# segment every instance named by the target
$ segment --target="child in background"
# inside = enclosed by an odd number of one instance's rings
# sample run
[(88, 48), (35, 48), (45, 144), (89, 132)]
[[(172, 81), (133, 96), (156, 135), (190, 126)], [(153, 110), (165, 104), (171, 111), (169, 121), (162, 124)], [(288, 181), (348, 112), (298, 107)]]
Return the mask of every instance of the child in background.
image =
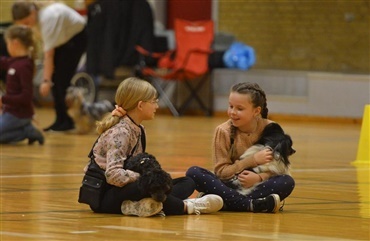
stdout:
[(44, 138), (41, 132), (32, 125), (32, 119), (34, 114), (33, 99), (33, 78), (35, 69), (34, 60), (35, 53), (36, 53), (32, 30), (25, 26), (18, 26), (14, 25), (9, 27), (5, 34), (5, 39), (8, 52), (11, 57), (1, 57), (0, 64), (1, 68), (7, 70), (6, 81), (6, 93), (0, 97), (0, 107), (2, 110), (0, 117), (0, 143), (10, 143), (17, 142), (28, 139), (29, 145), (37, 141), (41, 146), (44, 142)]
[(76, 72), (78, 64), (83, 53), (85, 52), (87, 43), (87, 37), (85, 33), (85, 29), (86, 21), (81, 15), (67, 5), (60, 2), (46, 1), (14, 1), (12, 8), (12, 13), (13, 19), (16, 24), (26, 25), (31, 27), (35, 27), (41, 34), (43, 46), (43, 80), (39, 88), (40, 96), (47, 96), (51, 90), (54, 100), (54, 107), (56, 118), (53, 124), (43, 129), (46, 131), (68, 131), (74, 129), (74, 122), (67, 113), (67, 107), (65, 102), (66, 92), (72, 78)]

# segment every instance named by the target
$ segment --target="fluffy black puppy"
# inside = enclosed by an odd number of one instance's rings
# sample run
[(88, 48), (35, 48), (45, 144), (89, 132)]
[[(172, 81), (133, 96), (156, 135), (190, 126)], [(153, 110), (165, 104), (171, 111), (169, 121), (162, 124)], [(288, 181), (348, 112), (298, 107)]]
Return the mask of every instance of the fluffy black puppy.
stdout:
[(155, 200), (159, 202), (164, 202), (172, 189), (172, 179), (170, 175), (162, 169), (159, 163), (153, 155), (146, 153), (141, 153), (137, 155), (126, 160), (124, 166), (125, 169), (131, 170), (140, 174), (138, 181), (138, 186), (143, 195), (151, 196)]
[[(266, 126), (261, 135), (259, 140), (255, 144), (249, 148), (241, 155), (240, 159), (243, 159), (249, 156), (253, 155), (257, 152), (263, 149), (268, 148), (273, 151), (273, 161), (263, 165), (260, 165), (250, 170), (256, 173), (270, 172), (276, 175), (290, 174), (290, 162), (289, 157), (296, 152), (293, 148), (293, 142), (290, 136), (284, 132), (280, 125), (276, 123), (271, 123)], [(232, 179), (232, 183), (231, 185), (237, 188), (238, 192), (245, 195), (250, 193), (258, 183), (250, 188), (245, 188), (241, 186), (236, 174), (236, 176)]]

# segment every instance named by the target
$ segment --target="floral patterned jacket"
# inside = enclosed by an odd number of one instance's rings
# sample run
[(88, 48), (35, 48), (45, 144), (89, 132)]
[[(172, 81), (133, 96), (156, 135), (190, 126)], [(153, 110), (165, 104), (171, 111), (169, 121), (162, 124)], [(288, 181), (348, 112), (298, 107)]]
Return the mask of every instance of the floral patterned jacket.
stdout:
[[(101, 134), (97, 142), (93, 148), (93, 153), (96, 162), (105, 172), (107, 183), (119, 187), (121, 187), (129, 183), (136, 181), (139, 176), (139, 174), (130, 170), (123, 170), (124, 162), (128, 157), (136, 155), (143, 152), (143, 146), (141, 142), (141, 134), (142, 136), (141, 128), (136, 124), (127, 116), (125, 116), (115, 125)], [(87, 171), (87, 165), (84, 170)], [(145, 133), (143, 126), (141, 126), (144, 132)]]

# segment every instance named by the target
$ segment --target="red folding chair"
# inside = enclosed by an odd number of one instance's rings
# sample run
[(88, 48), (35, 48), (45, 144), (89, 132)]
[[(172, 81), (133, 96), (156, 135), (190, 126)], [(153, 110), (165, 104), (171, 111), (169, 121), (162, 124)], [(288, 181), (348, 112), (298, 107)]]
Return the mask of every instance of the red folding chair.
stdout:
[[(205, 21), (191, 21), (176, 19), (174, 26), (176, 45), (176, 50), (171, 51), (164, 53), (150, 53), (138, 45), (136, 50), (144, 56), (150, 56), (158, 59), (158, 66), (155, 68), (146, 67), (144, 62), (141, 62), (138, 73), (144, 78), (151, 82), (158, 92), (160, 97), (171, 111), (174, 116), (181, 116), (193, 100), (197, 102), (206, 115), (212, 115), (213, 111), (212, 84), (211, 80), (207, 81), (209, 78), (208, 58), (212, 51), (211, 46), (214, 36), (214, 28), (213, 21), (209, 20)], [(182, 82), (188, 91), (188, 96), (180, 105), (176, 105), (166, 93), (166, 89), (169, 83), (174, 81), (177, 83)], [(200, 94), (201, 87), (208, 81), (210, 85), (209, 94), (208, 105), (204, 104)]]

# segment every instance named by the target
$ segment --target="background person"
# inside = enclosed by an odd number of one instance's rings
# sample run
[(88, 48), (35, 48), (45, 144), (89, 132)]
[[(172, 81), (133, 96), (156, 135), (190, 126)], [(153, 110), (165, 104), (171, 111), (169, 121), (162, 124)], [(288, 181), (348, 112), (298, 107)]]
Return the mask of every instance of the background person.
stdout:
[(86, 21), (81, 15), (71, 8), (64, 4), (55, 2), (45, 4), (26, 1), (20, 1), (14, 3), (12, 7), (12, 16), (15, 23), (36, 27), (40, 30), (43, 44), (44, 57), (43, 82), (41, 83), (39, 91), (42, 96), (47, 96), (52, 89), (56, 118), (53, 124), (43, 130), (48, 131), (66, 131), (74, 128), (73, 120), (68, 116), (65, 102), (66, 90), (70, 84), (72, 78), (76, 71), (80, 58), (86, 49), (87, 41), (85, 30)]
[(40, 144), (44, 144), (44, 138), (40, 131), (32, 125), (32, 119), (34, 114), (33, 99), (33, 78), (35, 69), (34, 58), (36, 50), (32, 30), (25, 26), (18, 26), (14, 25), (9, 27), (5, 33), (5, 39), (8, 52), (11, 57), (2, 56), (0, 60), (0, 68), (7, 70), (6, 81), (6, 91), (4, 95), (0, 96), (0, 108), (2, 112), (0, 116), (0, 143), (8, 143), (17, 142), (28, 139), (30, 145), (36, 141)]

